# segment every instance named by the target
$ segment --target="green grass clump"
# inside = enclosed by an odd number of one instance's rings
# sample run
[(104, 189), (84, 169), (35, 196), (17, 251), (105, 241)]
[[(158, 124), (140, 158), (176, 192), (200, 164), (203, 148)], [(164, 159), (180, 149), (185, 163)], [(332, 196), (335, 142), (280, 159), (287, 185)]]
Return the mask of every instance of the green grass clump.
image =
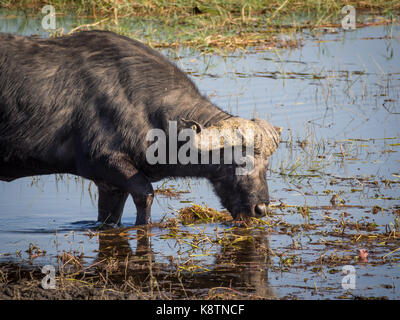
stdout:
[(392, 13), (400, 10), (400, 3), (396, 0), (361, 0), (355, 1), (343, 0), (339, 1), (333, 0), (322, 1), (316, 0), (305, 0), (301, 1), (295, 0), (249, 0), (245, 1), (239, 0), (219, 0), (209, 1), (179, 0), (175, 1), (161, 0), (95, 0), (91, 1), (83, 0), (54, 0), (50, 1), (42, 0), (2, 0), (1, 7), (5, 8), (23, 10), (34, 10), (42, 7), (47, 4), (53, 5), (58, 12), (73, 13), (80, 15), (99, 17), (109, 16), (115, 18), (130, 16), (152, 17), (157, 16), (165, 19), (177, 17), (184, 19), (189, 17), (205, 15), (210, 16), (219, 16), (222, 21), (230, 21), (250, 23), (256, 20), (261, 15), (270, 18), (289, 16), (294, 13), (313, 14), (320, 16), (334, 14), (340, 11), (344, 5), (353, 5), (358, 11), (377, 13)]
[(232, 220), (231, 216), (228, 212), (224, 211), (221, 212), (207, 206), (205, 207), (198, 205), (194, 204), (190, 207), (186, 207), (179, 210), (179, 219), (183, 224), (204, 223), (223, 222)]
[(285, 40), (283, 44), (277, 36), (283, 32), (291, 34), (304, 28), (311, 28), (334, 25), (340, 27), (340, 23), (344, 16), (340, 10), (346, 5), (353, 5), (356, 9), (358, 21), (362, 14), (382, 15), (390, 21), (400, 13), (400, 1), (366, 0), (362, 1), (276, 0), (265, 1), (259, 0), (250, 0), (246, 1), (236, 0), (223, 0), (205, 1), (183, 0), (172, 1), (162, 0), (153, 1), (149, 0), (96, 0), (92, 1), (82, 0), (73, 0), (69, 1), (61, 0), (46, 1), (38, 0), (5, 0), (0, 3), (0, 9), (24, 11), (25, 14), (40, 14), (44, 5), (49, 4), (54, 6), (57, 17), (70, 14), (93, 19), (93, 24), (89, 23), (85, 28), (94, 27), (98, 29), (105, 29), (136, 38), (154, 47), (174, 47), (183, 45), (205, 51), (227, 51), (250, 46), (259, 46), (267, 48), (298, 46), (298, 41), (292, 37), (291, 41)]

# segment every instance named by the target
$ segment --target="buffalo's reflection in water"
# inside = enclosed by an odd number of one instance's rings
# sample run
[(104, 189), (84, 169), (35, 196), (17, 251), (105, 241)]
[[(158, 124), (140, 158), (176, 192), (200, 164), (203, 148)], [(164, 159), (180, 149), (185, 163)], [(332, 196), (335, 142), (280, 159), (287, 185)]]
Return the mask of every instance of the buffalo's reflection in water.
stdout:
[(129, 281), (143, 290), (154, 290), (150, 286), (157, 286), (158, 292), (163, 292), (164, 297), (179, 298), (212, 297), (210, 298), (228, 297), (247, 298), (251, 297), (260, 298), (275, 298), (276, 296), (273, 289), (268, 286), (268, 269), (270, 264), (268, 232), (261, 230), (250, 230), (243, 228), (234, 229), (230, 237), (234, 238), (241, 237), (248, 237), (252, 241), (240, 241), (234, 245), (220, 246), (218, 253), (207, 257), (208, 261), (203, 260), (206, 271), (198, 272), (183, 271), (176, 262), (175, 256), (168, 262), (158, 262), (159, 260), (168, 261), (165, 259), (159, 258), (152, 248), (151, 241), (153, 235), (149, 229), (142, 229), (138, 228), (136, 236), (132, 238), (132, 233), (116, 233), (102, 232), (99, 236), (99, 250), (97, 258), (97, 262), (110, 271), (110, 275), (114, 281)]

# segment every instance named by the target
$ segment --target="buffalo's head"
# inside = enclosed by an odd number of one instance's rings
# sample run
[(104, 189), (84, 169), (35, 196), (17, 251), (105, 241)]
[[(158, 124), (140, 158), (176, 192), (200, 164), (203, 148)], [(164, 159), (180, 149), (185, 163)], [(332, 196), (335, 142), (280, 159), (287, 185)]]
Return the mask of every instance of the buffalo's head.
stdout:
[(210, 127), (204, 128), (195, 123), (197, 133), (195, 137), (195, 146), (203, 153), (209, 153), (210, 162), (214, 161), (211, 152), (219, 150), (220, 165), (214, 165), (213, 174), (208, 177), (221, 201), (222, 205), (228, 209), (234, 218), (245, 217), (262, 217), (267, 213), (269, 202), (269, 195), (266, 175), (269, 157), (277, 148), (280, 141), (281, 128), (272, 126), (266, 121), (259, 119), (247, 120), (242, 118), (235, 117), (221, 121)]

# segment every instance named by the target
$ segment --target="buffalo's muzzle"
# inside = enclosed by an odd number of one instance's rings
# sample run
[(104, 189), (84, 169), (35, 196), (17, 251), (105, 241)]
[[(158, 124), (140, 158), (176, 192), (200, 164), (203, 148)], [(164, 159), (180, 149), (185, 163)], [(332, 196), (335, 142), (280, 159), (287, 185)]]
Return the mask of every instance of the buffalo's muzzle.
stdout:
[(263, 204), (257, 204), (254, 209), (254, 212), (256, 217), (263, 217), (267, 214), (268, 210), (268, 206), (266, 204), (262, 203)]

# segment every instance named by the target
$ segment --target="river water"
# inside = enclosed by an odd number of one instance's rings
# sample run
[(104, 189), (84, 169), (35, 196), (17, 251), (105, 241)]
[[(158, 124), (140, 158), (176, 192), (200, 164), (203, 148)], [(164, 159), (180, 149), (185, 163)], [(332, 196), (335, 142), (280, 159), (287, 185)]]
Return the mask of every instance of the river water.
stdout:
[[(245, 118), (256, 116), (270, 121), (273, 125), (283, 127), (282, 142), (271, 160), (268, 176), (270, 195), (274, 209), (265, 226), (246, 231), (234, 228), (229, 224), (215, 223), (180, 226), (180, 235), (172, 237), (169, 229), (154, 227), (143, 236), (142, 231), (132, 228), (118, 235), (98, 234), (91, 236), (97, 217), (97, 189), (91, 182), (74, 176), (56, 175), (23, 178), (9, 183), (0, 182), (0, 262), (28, 264), (38, 268), (45, 264), (57, 264), (57, 258), (64, 252), (81, 253), (87, 266), (111, 254), (113, 247), (121, 258), (128, 253), (133, 257), (149, 256), (162, 272), (183, 271), (184, 294), (176, 288), (169, 293), (175, 298), (190, 294), (203, 296), (213, 288), (225, 287), (263, 298), (351, 298), (357, 296), (400, 298), (400, 251), (394, 251), (399, 248), (400, 218), (400, 99), (400, 25), (360, 27), (353, 31), (305, 31), (299, 36), (301, 45), (297, 48), (262, 51), (254, 49), (226, 56), (201, 54), (197, 51), (185, 48), (162, 50), (165, 55), (191, 76), (202, 92), (208, 95), (213, 102), (225, 110)], [(160, 182), (153, 186), (189, 191), (177, 197), (157, 195), (152, 208), (152, 221), (157, 223), (176, 216), (179, 209), (194, 203), (222, 209), (208, 182), (203, 180), (181, 179)], [(0, 31), (24, 35), (39, 34), (46, 36), (35, 17), (7, 17), (0, 15)], [(343, 289), (343, 265), (353, 265), (356, 273), (355, 289)], [(122, 223), (126, 227), (132, 227), (135, 220), (135, 208), (130, 198), (125, 207)], [(77, 24), (77, 19), (66, 17), (60, 22), (67, 31)], [(218, 240), (226, 234), (229, 239), (247, 239), (229, 246)], [(368, 249), (368, 261), (361, 262), (357, 257), (359, 249)], [(46, 251), (45, 255), (33, 258), (29, 248), (39, 248)], [(180, 287), (176, 279), (169, 280), (173, 287)], [(344, 223), (348, 225), (339, 235)]]

